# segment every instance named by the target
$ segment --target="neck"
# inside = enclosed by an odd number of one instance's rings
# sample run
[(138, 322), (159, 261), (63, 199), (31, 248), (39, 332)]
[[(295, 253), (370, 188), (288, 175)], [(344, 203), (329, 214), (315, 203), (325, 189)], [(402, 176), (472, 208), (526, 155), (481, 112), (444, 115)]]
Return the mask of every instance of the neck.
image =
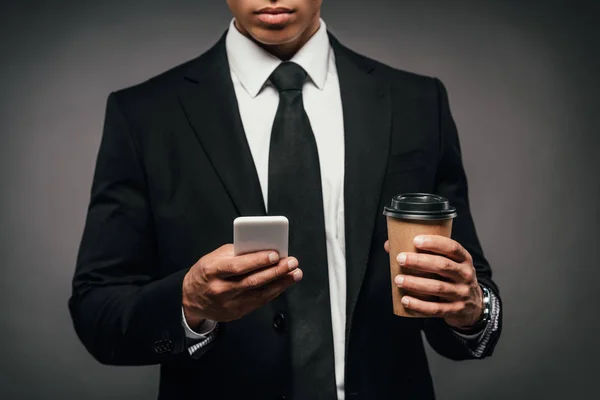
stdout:
[(237, 19), (234, 23), (239, 32), (249, 38), (261, 47), (281, 60), (286, 61), (292, 58), (308, 41), (317, 31), (320, 26), (320, 13), (318, 13), (305, 30), (300, 35), (289, 42), (272, 45), (259, 42), (250, 35), (242, 26), (237, 23)]

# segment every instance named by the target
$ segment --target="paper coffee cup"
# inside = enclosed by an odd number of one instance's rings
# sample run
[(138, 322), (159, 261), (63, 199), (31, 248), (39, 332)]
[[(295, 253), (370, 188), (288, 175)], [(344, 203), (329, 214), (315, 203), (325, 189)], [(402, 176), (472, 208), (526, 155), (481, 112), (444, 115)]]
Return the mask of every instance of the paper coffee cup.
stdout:
[(387, 218), (391, 279), (393, 310), (395, 315), (406, 317), (426, 317), (416, 312), (405, 308), (401, 302), (402, 297), (406, 295), (427, 301), (438, 301), (438, 297), (424, 295), (414, 292), (410, 292), (396, 286), (394, 280), (397, 275), (410, 275), (442, 280), (444, 279), (436, 274), (427, 273), (400, 266), (397, 261), (398, 254), (402, 252), (418, 252), (413, 241), (416, 235), (439, 235), (447, 237), (451, 236), (453, 218), (457, 216), (456, 209), (452, 207), (447, 199), (438, 195), (422, 193), (409, 193), (395, 196), (392, 200), (390, 205), (385, 207), (383, 213)]

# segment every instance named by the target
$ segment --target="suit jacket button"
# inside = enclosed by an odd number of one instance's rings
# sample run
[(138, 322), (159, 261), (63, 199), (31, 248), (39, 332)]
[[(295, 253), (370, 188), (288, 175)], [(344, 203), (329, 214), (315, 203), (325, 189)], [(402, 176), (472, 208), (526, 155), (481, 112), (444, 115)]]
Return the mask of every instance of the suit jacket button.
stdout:
[(154, 351), (158, 354), (170, 353), (173, 349), (173, 345), (171, 340), (159, 340), (154, 343)]
[(281, 314), (277, 314), (274, 319), (273, 325), (276, 330), (283, 331), (285, 328), (285, 318), (284, 314), (280, 313)]
[(161, 354), (162, 351), (161, 350), (162, 346), (160, 341), (158, 341), (154, 343), (154, 349), (155, 353), (160, 354)]

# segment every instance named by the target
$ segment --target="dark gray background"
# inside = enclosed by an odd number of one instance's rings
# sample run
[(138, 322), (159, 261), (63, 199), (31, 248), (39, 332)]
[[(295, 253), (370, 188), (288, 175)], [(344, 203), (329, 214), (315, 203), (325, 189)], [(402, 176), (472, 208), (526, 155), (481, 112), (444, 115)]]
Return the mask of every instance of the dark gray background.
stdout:
[[(470, 186), (471, 203), (481, 240), (503, 294), (505, 318), (504, 333), (492, 360), (453, 363), (430, 352), (431, 367), (440, 399), (589, 398), (596, 391), (599, 353), (595, 340), (600, 324), (596, 315), (600, 269), (597, 257), (599, 219), (599, 142), (598, 79), (600, 46), (595, 1), (468, 1), (324, 0), (323, 17), (342, 42), (360, 52), (400, 68), (440, 77), (447, 85), (455, 118), (459, 127)], [(89, 356), (75, 336), (67, 310), (70, 282), (87, 206), (95, 158), (99, 144), (106, 97), (110, 91), (134, 84), (203, 52), (220, 36), (231, 18), (224, 0), (100, 1), (3, 1), (0, 11), (0, 185), (2, 189), (0, 231), (0, 398), (146, 399), (156, 397), (158, 368), (102, 367)]]

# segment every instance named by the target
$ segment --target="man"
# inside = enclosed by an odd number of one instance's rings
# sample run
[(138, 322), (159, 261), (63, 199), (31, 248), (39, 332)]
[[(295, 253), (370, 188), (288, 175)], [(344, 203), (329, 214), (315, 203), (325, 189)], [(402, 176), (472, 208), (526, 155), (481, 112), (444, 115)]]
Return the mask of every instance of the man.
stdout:
[[(458, 139), (444, 87), (438, 80), (399, 71), (350, 51), (329, 34), (320, 16), (321, 0), (228, 0), (234, 18), (225, 36), (205, 54), (146, 82), (109, 95), (103, 138), (98, 156), (87, 219), (77, 263), (69, 305), (77, 333), (91, 354), (102, 363), (117, 365), (161, 364), (159, 397), (166, 399), (393, 399), (435, 398), (420, 331), (440, 354), (456, 360), (490, 356), (500, 333), (500, 300), (472, 223)], [(436, 236), (416, 237), (415, 244), (424, 252), (399, 254), (398, 263), (442, 275), (439, 280), (398, 275), (394, 283), (413, 291), (440, 296), (440, 302), (425, 302), (406, 295), (404, 305), (431, 317), (424, 319), (397, 318), (392, 312), (386, 223), (381, 211), (394, 194), (425, 191), (447, 197), (457, 210), (452, 239)], [(233, 219), (242, 215), (286, 215), (290, 220), (290, 257), (282, 258), (270, 250), (234, 257), (231, 244)], [(491, 302), (483, 302), (483, 292), (490, 292)]]

